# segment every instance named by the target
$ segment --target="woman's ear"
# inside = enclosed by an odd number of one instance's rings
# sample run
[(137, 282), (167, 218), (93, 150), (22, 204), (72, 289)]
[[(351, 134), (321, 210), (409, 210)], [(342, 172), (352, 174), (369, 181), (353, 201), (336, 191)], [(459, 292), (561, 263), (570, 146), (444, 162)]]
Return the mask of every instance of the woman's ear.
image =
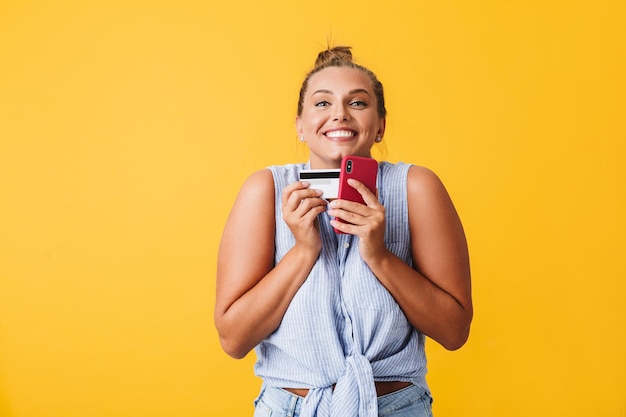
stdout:
[(379, 123), (379, 128), (377, 133), (377, 137), (378, 136), (382, 138), (384, 135), (384, 134), (386, 127), (386, 118), (382, 118)]
[(303, 136), (303, 130), (301, 121), (299, 116), (297, 116), (295, 120), (295, 122), (297, 133), (298, 136), (301, 137)]

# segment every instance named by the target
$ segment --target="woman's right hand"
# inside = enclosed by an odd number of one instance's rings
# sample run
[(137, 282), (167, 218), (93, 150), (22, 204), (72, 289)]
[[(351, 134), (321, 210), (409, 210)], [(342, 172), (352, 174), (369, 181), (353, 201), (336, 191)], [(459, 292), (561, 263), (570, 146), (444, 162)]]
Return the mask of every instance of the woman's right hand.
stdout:
[(310, 183), (303, 181), (297, 181), (285, 187), (282, 192), (282, 205), (281, 207), (283, 219), (293, 234), (296, 240), (296, 245), (300, 246), (304, 249), (309, 249), (317, 254), (321, 249), (322, 245), (317, 218), (318, 215), (326, 210), (328, 202), (321, 197), (323, 191), (310, 188)]

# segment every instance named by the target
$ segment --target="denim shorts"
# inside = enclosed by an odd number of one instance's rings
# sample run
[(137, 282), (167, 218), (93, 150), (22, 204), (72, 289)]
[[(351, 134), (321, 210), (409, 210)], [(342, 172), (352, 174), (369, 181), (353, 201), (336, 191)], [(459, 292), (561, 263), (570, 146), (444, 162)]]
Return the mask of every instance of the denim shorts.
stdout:
[[(413, 385), (411, 385), (397, 391), (378, 397), (378, 415), (381, 417), (432, 417), (432, 399), (430, 393), (423, 388)], [(299, 417), (301, 408), (304, 398), (291, 393), (280, 388), (275, 388), (265, 386), (262, 390), (259, 396), (255, 401), (255, 410), (254, 417)]]

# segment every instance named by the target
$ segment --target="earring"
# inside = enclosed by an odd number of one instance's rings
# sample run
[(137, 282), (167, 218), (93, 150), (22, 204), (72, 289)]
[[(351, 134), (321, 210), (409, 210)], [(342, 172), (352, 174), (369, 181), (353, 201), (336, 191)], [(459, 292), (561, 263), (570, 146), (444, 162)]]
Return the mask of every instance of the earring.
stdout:
[(382, 138), (379, 134), (377, 137), (376, 135), (375, 142), (378, 143), (382, 142)]
[(304, 142), (305, 140), (303, 136), (300, 136), (299, 139), (301, 142)]

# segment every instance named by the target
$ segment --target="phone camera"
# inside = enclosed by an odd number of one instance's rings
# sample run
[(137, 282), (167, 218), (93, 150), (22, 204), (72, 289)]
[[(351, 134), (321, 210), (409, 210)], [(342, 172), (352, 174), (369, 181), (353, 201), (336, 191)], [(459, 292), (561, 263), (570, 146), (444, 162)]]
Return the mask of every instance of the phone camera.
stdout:
[(351, 173), (352, 169), (352, 160), (348, 160), (346, 164), (346, 171), (347, 173)]

